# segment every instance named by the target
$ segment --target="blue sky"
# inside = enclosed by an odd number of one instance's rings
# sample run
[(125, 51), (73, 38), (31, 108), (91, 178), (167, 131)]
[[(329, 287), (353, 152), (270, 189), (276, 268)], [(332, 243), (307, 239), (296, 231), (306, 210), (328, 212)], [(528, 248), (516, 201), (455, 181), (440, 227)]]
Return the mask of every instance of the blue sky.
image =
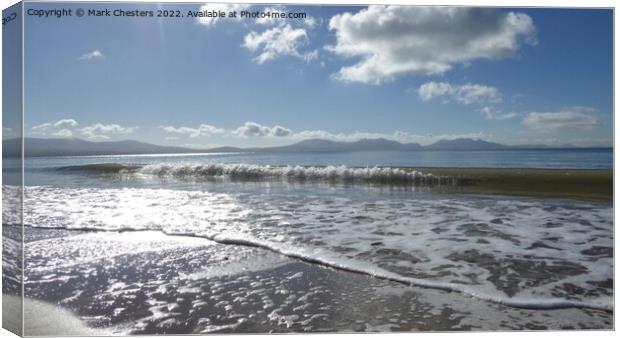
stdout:
[[(19, 94), (21, 90), (20, 53), (19, 45), (21, 40), (20, 30), (21, 24), (21, 18), (15, 15), (13, 20), (6, 23), (3, 27), (3, 52), (2, 65), (3, 71), (2, 75), (4, 99), (2, 101), (2, 123), (3, 139), (16, 137), (21, 127), (21, 114), (18, 113), (21, 105), (21, 98)], [(3, 10), (3, 18), (10, 18), (12, 13), (17, 13), (21, 8), (19, 3)]]
[[(132, 139), (159, 144), (205, 147), (224, 145), (261, 146), (288, 144), (310, 137), (349, 141), (376, 137), (427, 144), (443, 138), (471, 137), (509, 144), (543, 144), (611, 145), (613, 136), (612, 71), (612, 14), (611, 10), (434, 8), (377, 6), (369, 7), (316, 6), (276, 8), (272, 6), (228, 7), (223, 10), (306, 12), (308, 18), (283, 20), (163, 18), (91, 17), (46, 18), (26, 17), (25, 46), (25, 129), (28, 137), (77, 137), (94, 141)], [(157, 10), (158, 5), (87, 5), (85, 9), (107, 8)], [(158, 8), (180, 9), (185, 16), (188, 10), (211, 10), (215, 7), (177, 4)], [(28, 9), (50, 9), (55, 7), (47, 4), (27, 4)], [(63, 5), (75, 9), (80, 5)]]

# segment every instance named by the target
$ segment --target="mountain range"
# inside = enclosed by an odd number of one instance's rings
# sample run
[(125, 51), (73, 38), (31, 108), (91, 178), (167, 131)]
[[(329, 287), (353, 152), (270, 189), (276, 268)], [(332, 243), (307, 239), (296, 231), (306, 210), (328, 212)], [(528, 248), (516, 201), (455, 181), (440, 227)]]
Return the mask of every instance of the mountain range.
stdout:
[[(258, 148), (221, 147), (206, 149), (196, 149), (172, 146), (161, 146), (132, 140), (92, 142), (76, 138), (67, 139), (49, 138), (25, 138), (24, 142), (27, 156), (31, 157), (52, 156), (120, 155), (137, 154), (192, 153), (237, 152), (286, 153), (321, 152), (394, 151), (455, 151), (478, 150), (505, 150), (530, 149), (578, 148), (572, 145), (555, 146), (537, 145), (510, 146), (477, 139), (462, 138), (449, 140), (440, 140), (432, 144), (424, 146), (416, 143), (404, 143), (380, 138), (376, 139), (363, 139), (352, 142), (343, 142), (320, 139), (309, 139), (285, 146)], [(20, 138), (3, 140), (3, 157), (17, 157), (19, 153)]]

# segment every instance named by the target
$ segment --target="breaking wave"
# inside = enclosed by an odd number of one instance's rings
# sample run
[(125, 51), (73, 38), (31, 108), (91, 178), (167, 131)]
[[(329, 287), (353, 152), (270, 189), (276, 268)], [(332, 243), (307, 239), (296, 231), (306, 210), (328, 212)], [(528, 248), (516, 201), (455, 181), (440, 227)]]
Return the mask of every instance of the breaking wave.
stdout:
[(58, 169), (65, 171), (81, 171), (93, 173), (122, 174), (133, 174), (163, 177), (215, 179), (225, 179), (243, 181), (261, 181), (278, 180), (298, 182), (361, 183), (395, 185), (422, 186), (454, 185), (458, 183), (454, 178), (446, 176), (438, 176), (411, 169), (383, 167), (313, 166), (279, 166), (244, 164), (170, 164), (128, 165), (108, 163), (63, 167)]

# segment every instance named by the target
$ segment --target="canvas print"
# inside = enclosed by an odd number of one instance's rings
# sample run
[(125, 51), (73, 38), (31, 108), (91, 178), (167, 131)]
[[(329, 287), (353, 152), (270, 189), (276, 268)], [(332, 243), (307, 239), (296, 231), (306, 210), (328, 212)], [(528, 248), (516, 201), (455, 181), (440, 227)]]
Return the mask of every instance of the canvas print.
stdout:
[(24, 335), (84, 335), (464, 331), (550, 330), (613, 330), (613, 319), (613, 9), (603, 8), (531, 8), (370, 5), (318, 5), (221, 3), (25, 2), (3, 10), (3, 105), (3, 327)]

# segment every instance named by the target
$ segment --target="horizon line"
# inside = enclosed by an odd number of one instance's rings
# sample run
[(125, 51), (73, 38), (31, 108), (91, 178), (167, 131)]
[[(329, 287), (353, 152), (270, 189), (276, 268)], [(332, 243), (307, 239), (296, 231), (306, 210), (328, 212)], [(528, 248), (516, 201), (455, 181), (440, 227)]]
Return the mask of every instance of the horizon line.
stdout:
[[(59, 137), (35, 137), (25, 136), (23, 137), (3, 138), (2, 142), (13, 140), (23, 139), (56, 140), (74, 140), (97, 144), (106, 143), (135, 142), (153, 146), (164, 147), (169, 147), (185, 149), (192, 151), (211, 151), (215, 149), (226, 148), (233, 148), (241, 150), (252, 149), (268, 149), (286, 147), (295, 145), (305, 141), (320, 141), (331, 142), (339, 144), (351, 144), (363, 141), (387, 141), (397, 143), (401, 145), (416, 145), (423, 148), (431, 146), (443, 141), (479, 141), (499, 146), (508, 147), (505, 150), (517, 149), (523, 147), (529, 150), (540, 149), (597, 149), (606, 148), (613, 149), (614, 145), (601, 145), (581, 146), (569, 143), (559, 144), (545, 144), (541, 143), (537, 144), (508, 144), (486, 140), (482, 138), (468, 138), (464, 137), (456, 138), (444, 138), (428, 144), (423, 144), (415, 142), (403, 142), (382, 137), (372, 138), (362, 138), (352, 141), (342, 141), (320, 138), (311, 138), (303, 139), (284, 145), (256, 147), (242, 147), (238, 146), (224, 145), (207, 148), (197, 148), (180, 145), (165, 145), (148, 142), (135, 139), (107, 140), (90, 140), (77, 137), (71, 137), (67, 138)], [(479, 150), (495, 150), (493, 149), (476, 149)], [(429, 151), (434, 149), (425, 149)]]

